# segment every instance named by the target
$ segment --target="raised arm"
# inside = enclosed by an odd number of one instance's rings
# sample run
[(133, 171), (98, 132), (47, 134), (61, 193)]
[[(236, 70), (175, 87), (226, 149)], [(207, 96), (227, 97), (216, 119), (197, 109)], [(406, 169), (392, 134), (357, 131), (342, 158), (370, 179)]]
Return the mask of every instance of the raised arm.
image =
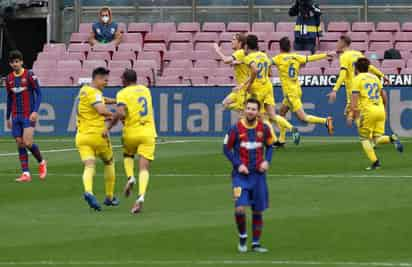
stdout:
[(228, 56), (224, 55), (221, 49), (217, 43), (214, 43), (214, 48), (216, 52), (224, 63), (227, 64), (232, 64), (234, 60), (235, 59), (231, 56)]

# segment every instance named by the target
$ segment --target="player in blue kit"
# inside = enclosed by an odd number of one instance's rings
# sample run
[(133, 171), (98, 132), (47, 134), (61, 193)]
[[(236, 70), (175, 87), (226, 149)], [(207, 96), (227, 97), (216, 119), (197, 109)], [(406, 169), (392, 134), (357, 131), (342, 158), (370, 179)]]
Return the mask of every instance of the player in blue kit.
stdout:
[(7, 110), (6, 115), (7, 123), (7, 127), (12, 130), (12, 134), (16, 141), (18, 147), (19, 159), (21, 164), (22, 174), (16, 181), (19, 182), (31, 182), (31, 175), (29, 171), (28, 154), (28, 149), (39, 163), (39, 179), (44, 180), (47, 174), (47, 164), (41, 154), (39, 147), (33, 141), (34, 130), (38, 117), (38, 112), (42, 97), (41, 91), (38, 80), (31, 70), (23, 68), (23, 54), (19, 51), (11, 51), (9, 55), (9, 64), (13, 71), (8, 75), (6, 80), (7, 100)]
[(261, 103), (255, 99), (246, 100), (245, 117), (239, 120), (229, 131), (225, 137), (224, 144), (224, 154), (233, 165), (232, 178), (233, 195), (235, 202), (235, 218), (240, 239), (238, 247), (239, 253), (247, 252), (246, 206), (251, 206), (253, 214), (252, 221), (253, 238), (252, 243), (252, 251), (262, 253), (269, 251), (260, 245), (260, 240), (263, 224), (263, 211), (268, 208), (268, 187), (266, 181), (266, 173), (269, 168), (272, 157), (273, 148), (272, 147), (274, 140), (269, 127), (258, 118)]

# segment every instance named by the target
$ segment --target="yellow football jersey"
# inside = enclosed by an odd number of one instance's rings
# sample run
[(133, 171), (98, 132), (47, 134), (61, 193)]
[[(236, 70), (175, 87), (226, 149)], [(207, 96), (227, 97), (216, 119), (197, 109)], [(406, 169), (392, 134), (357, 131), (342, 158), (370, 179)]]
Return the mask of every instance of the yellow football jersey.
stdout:
[[(238, 85), (243, 83), (248, 79), (249, 75), (249, 67), (245, 64), (235, 64), (234, 67), (234, 73), (235, 79)], [(239, 62), (243, 62), (246, 55), (245, 56), (245, 51), (242, 49), (237, 49), (232, 55), (232, 56), (234, 60)]]
[(117, 94), (116, 99), (117, 105), (125, 105), (126, 109), (126, 116), (124, 124), (123, 134), (126, 135), (151, 136), (156, 136), (156, 133), (154, 117), (151, 94), (149, 88), (141, 85), (133, 85), (122, 89)]
[(244, 58), (244, 62), (249, 68), (252, 63), (255, 63), (258, 70), (258, 72), (256, 78), (251, 86), (252, 90), (255, 90), (271, 82), (270, 79), (269, 74), (271, 63), (272, 63), (270, 59), (265, 52), (253, 52), (249, 54)]
[(383, 106), (383, 100), (381, 96), (382, 84), (379, 78), (373, 74), (369, 73), (362, 73), (357, 75), (353, 81), (352, 93), (359, 93), (359, 107), (361, 111), (366, 111), (371, 106)]
[(88, 85), (84, 85), (80, 90), (78, 97), (77, 122), (77, 132), (83, 134), (101, 134), (105, 127), (105, 117), (99, 114), (94, 107), (95, 104), (100, 103), (104, 103), (104, 98), (102, 92), (98, 89), (91, 87)]
[[(350, 102), (351, 94), (353, 86), (353, 80), (355, 77), (355, 64), (359, 58), (365, 57), (360, 51), (352, 50), (346, 50), (340, 57), (340, 65), (341, 69), (338, 80), (335, 85), (333, 89), (334, 91), (338, 91), (344, 81), (345, 84), (347, 97), (348, 102)], [(385, 75), (377, 69), (377, 68), (370, 64), (369, 71), (380, 78), (381, 78)]]

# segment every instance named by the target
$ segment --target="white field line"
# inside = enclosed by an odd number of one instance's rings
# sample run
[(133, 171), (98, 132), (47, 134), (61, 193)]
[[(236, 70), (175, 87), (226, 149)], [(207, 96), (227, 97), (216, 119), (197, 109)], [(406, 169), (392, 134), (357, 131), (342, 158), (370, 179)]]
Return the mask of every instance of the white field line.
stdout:
[(357, 266), (380, 267), (412, 267), (412, 263), (408, 262), (363, 262), (341, 261), (310, 261), (288, 260), (242, 260), (192, 260), (194, 261), (186, 260), (145, 260), (115, 261), (61, 261), (46, 260), (42, 261), (0, 261), (0, 266), (22, 266), (26, 265), (45, 266), (57, 266), (61, 265), (82, 266), (97, 266), (120, 265), (124, 266), (127, 265), (140, 265), (144, 266), (151, 265), (169, 266), (174, 265), (190, 265), (194, 266), (199, 265), (208, 265), (212, 266), (219, 265), (229, 265), (227, 266), (238, 265), (255, 266), (262, 265), (283, 266), (287, 265), (310, 266)]

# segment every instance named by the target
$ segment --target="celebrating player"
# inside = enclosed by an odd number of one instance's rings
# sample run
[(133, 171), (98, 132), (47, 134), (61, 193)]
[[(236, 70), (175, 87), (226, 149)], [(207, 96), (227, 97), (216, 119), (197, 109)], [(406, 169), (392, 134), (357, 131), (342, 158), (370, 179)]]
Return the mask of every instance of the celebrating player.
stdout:
[(232, 43), (232, 48), (234, 51), (231, 56), (225, 56), (220, 48), (216, 43), (214, 46), (215, 50), (225, 64), (232, 64), (234, 69), (234, 74), (237, 86), (233, 90), (228, 96), (224, 99), (223, 104), (225, 108), (239, 111), (243, 111), (247, 93), (244, 86), (242, 87), (248, 78), (249, 76), (249, 70), (248, 66), (242, 63), (245, 56), (246, 36), (241, 33), (237, 33), (233, 36)]
[(42, 97), (41, 91), (38, 80), (31, 70), (23, 69), (23, 56), (21, 52), (16, 50), (9, 53), (9, 63), (13, 71), (8, 75), (6, 80), (7, 98), (7, 109), (6, 113), (7, 127), (12, 130), (12, 134), (16, 141), (22, 171), (22, 175), (15, 180), (18, 182), (29, 182), (32, 180), (29, 168), (28, 153), (28, 149), (39, 163), (39, 176), (41, 180), (45, 180), (47, 173), (47, 164), (41, 154), (39, 147), (33, 141), (34, 131), (36, 123), (38, 119), (38, 112)]
[(258, 119), (258, 114), (261, 107), (260, 101), (253, 99), (246, 100), (245, 118), (238, 121), (229, 131), (224, 140), (224, 154), (233, 165), (232, 178), (233, 195), (235, 202), (235, 218), (240, 239), (238, 247), (239, 252), (247, 252), (246, 206), (251, 206), (253, 212), (252, 223), (253, 235), (252, 250), (256, 252), (267, 252), (267, 249), (260, 245), (260, 240), (263, 224), (263, 211), (268, 208), (268, 189), (266, 181), (266, 173), (269, 168), (272, 157), (273, 146), (273, 136), (268, 126)]
[(143, 204), (149, 180), (149, 169), (150, 163), (154, 158), (156, 133), (151, 94), (149, 89), (142, 85), (137, 85), (137, 76), (135, 70), (125, 70), (122, 76), (123, 84), (125, 88), (118, 92), (116, 97), (117, 105), (117, 110), (112, 121), (108, 127), (110, 129), (120, 120), (124, 121), (123, 136), (124, 166), (128, 180), (124, 190), (127, 198), (131, 193), (132, 188), (136, 182), (134, 174), (134, 155), (139, 154), (139, 193), (135, 202), (131, 210), (133, 214), (139, 213), (142, 209)]
[[(336, 95), (343, 83), (345, 84), (347, 101), (345, 111), (345, 117), (352, 117), (352, 114), (350, 112), (353, 83), (353, 80), (355, 76), (355, 68), (354, 66), (358, 59), (365, 56), (359, 51), (354, 50), (350, 48), (351, 42), (351, 38), (345, 35), (340, 38), (337, 44), (337, 49), (338, 53), (342, 53), (340, 56), (340, 71), (339, 76), (335, 85), (332, 91), (328, 95), (330, 104), (336, 101)], [(385, 78), (385, 83), (389, 81), (384, 77), (384, 74), (375, 67), (373, 65), (369, 65), (369, 69), (368, 71), (376, 75), (380, 79)]]
[(105, 192), (106, 196), (104, 203), (107, 206), (115, 206), (119, 205), (118, 199), (114, 197), (115, 179), (115, 170), (111, 143), (108, 132), (105, 125), (105, 120), (112, 120), (112, 113), (106, 107), (105, 103), (107, 102), (102, 93), (108, 81), (109, 70), (99, 67), (94, 70), (92, 74), (92, 84), (83, 86), (80, 90), (79, 95), (76, 142), (76, 145), (79, 151), (81, 159), (84, 164), (83, 180), (84, 188), (84, 198), (92, 209), (97, 211), (101, 211), (101, 207), (93, 192), (93, 179), (95, 172), (96, 157), (99, 157), (104, 163)]
[[(288, 37), (285, 37), (280, 40), (280, 51), (281, 53), (273, 58), (273, 62), (278, 69), (282, 87), (283, 97), (284, 97), (280, 111), (281, 116), (285, 116), (289, 110), (295, 113), (299, 120), (309, 123), (316, 124), (324, 124), (327, 128), (330, 135), (333, 135), (333, 121), (332, 117), (322, 118), (306, 114), (303, 108), (302, 101), (302, 90), (298, 79), (300, 67), (308, 62), (310, 62), (325, 59), (333, 56), (333, 53), (327, 54), (320, 54), (308, 56), (303, 56), (295, 53), (291, 53), (291, 43)], [(281, 143), (285, 143), (286, 130), (281, 127), (279, 142)]]
[(246, 43), (247, 55), (244, 59), (244, 63), (250, 68), (250, 76), (246, 82), (245, 86), (249, 94), (260, 102), (262, 110), (261, 113), (266, 113), (266, 114), (271, 122), (275, 122), (279, 127), (290, 130), (295, 144), (299, 144), (300, 140), (300, 135), (297, 129), (290, 124), (286, 119), (276, 114), (275, 107), (275, 101), (272, 83), (269, 76), (270, 67), (272, 62), (265, 53), (258, 51), (258, 38), (254, 35), (248, 35)]
[(366, 169), (369, 170), (373, 170), (378, 168), (382, 165), (377, 157), (373, 147), (373, 142), (381, 144), (386, 144), (393, 143), (399, 152), (403, 152), (403, 146), (400, 142), (398, 137), (394, 134), (390, 136), (384, 135), (385, 131), (385, 122), (386, 118), (385, 107), (387, 103), (387, 93), (382, 89), (382, 85), (380, 79), (368, 72), (370, 69), (370, 64), (368, 59), (364, 58), (359, 58), (355, 64), (355, 67), (358, 74), (353, 81), (351, 101), (351, 113), (354, 116), (348, 116), (347, 119), (348, 125), (352, 125), (353, 120), (359, 119), (359, 124), (358, 129), (362, 146), (367, 156), (372, 163), (372, 165)]

